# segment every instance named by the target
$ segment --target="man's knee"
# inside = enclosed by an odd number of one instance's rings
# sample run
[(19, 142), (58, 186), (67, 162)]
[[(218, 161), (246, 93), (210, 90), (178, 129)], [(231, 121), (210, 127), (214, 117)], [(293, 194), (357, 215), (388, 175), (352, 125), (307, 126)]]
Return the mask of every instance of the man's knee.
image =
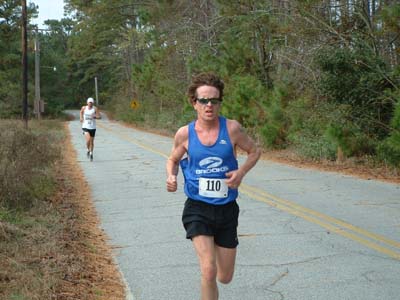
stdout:
[(208, 265), (202, 267), (202, 275), (204, 279), (205, 280), (209, 282), (215, 282), (217, 275), (217, 270), (216, 266), (212, 264), (208, 264)]
[(218, 276), (218, 281), (223, 284), (228, 284), (232, 281), (233, 277), (233, 272), (228, 272), (230, 273), (218, 274), (217, 278)]

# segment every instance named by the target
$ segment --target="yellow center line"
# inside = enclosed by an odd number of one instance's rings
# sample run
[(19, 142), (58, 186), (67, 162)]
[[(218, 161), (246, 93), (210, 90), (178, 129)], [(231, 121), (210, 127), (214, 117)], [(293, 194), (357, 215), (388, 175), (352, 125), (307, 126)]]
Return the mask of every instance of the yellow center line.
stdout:
[[(400, 260), (400, 253), (397, 252), (366, 239), (363, 237), (369, 237), (379, 242), (388, 244), (395, 247), (400, 243), (390, 240), (382, 236), (377, 235), (342, 221), (301, 206), (291, 202), (271, 195), (255, 188), (249, 189), (249, 185), (242, 184), (240, 191), (252, 198), (284, 211), (327, 229), (331, 232), (338, 234), (358, 242), (370, 248), (399, 260)], [(340, 229), (339, 225), (345, 227)], [(347, 231), (345, 229), (351, 230), (355, 232)], [(328, 220), (334, 225), (327, 222)]]
[(400, 242), (392, 240), (380, 235), (372, 233), (368, 231), (338, 219), (299, 205), (293, 202), (280, 198), (279, 198), (264, 191), (248, 185), (242, 184), (241, 186), (248, 190), (252, 190), (252, 191), (281, 203), (285, 205), (290, 206), (298, 210), (315, 216), (319, 218), (346, 228), (359, 234), (375, 240), (389, 245), (400, 249)]
[[(365, 238), (373, 239), (377, 242), (391, 246), (400, 249), (400, 243), (377, 234), (368, 231), (343, 221), (307, 208), (287, 200), (279, 198), (255, 187), (242, 183), (239, 191), (258, 201), (260, 201), (293, 215), (300, 217), (303, 219), (327, 229), (331, 232), (345, 237), (355, 241), (363, 245), (394, 258), (400, 261), (400, 253), (399, 253)], [(167, 159), (168, 155), (144, 144), (129, 136), (118, 132), (106, 126), (98, 124), (100, 127), (115, 134), (123, 139), (133, 143), (144, 149), (157, 154)]]

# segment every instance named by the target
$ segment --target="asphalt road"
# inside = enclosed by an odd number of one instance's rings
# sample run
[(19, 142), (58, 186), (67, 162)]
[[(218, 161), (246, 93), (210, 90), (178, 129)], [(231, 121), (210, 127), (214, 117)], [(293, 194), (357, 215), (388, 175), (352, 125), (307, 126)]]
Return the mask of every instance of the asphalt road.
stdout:
[[(239, 245), (235, 277), (231, 284), (224, 286), (220, 285), (220, 300), (290, 299), (295, 300), (325, 299), (336, 300), (369, 300), (400, 299), (400, 185), (359, 179), (350, 176), (293, 167), (268, 161), (260, 161), (245, 179), (240, 189)], [(116, 260), (126, 281), (128, 294), (127, 299), (144, 300), (155, 299), (186, 300), (199, 299), (199, 273), (196, 256), (181, 224), (181, 213), (185, 199), (182, 188), (183, 177), (179, 177), (180, 186), (176, 193), (167, 193), (165, 186), (165, 163), (172, 145), (172, 139), (126, 127), (104, 118), (98, 121), (93, 162), (88, 161), (79, 121), (71, 121), (69, 125), (73, 143), (78, 153), (78, 160), (91, 187), (93, 198), (101, 223), (113, 246)]]

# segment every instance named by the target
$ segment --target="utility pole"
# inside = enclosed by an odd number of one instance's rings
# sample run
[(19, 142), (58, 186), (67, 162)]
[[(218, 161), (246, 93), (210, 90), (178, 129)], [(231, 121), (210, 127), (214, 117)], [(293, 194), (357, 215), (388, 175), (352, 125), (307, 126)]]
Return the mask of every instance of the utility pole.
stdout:
[(23, 110), (22, 114), (26, 130), (28, 127), (28, 71), (27, 48), (27, 19), (26, 4), (26, 0), (22, 0), (22, 56), (22, 104)]
[(40, 80), (40, 69), (43, 68), (50, 68), (54, 70), (52, 71), (56, 71), (56, 67), (40, 66), (40, 42), (39, 37), (40, 39), (39, 32), (51, 31), (47, 29), (39, 29), (37, 26), (35, 29), (35, 37), (34, 41), (35, 53), (35, 93), (34, 110), (36, 114), (38, 119), (41, 119), (41, 115), (44, 111), (44, 103), (41, 99)]
[(97, 106), (99, 105), (98, 100), (98, 88), (97, 79), (97, 75), (95, 78), (95, 92), (96, 102), (96, 106)]
[(34, 105), (36, 114), (38, 119), (41, 119), (41, 109), (40, 88), (40, 44), (38, 34), (38, 28), (36, 28), (35, 33), (35, 84), (35, 100)]

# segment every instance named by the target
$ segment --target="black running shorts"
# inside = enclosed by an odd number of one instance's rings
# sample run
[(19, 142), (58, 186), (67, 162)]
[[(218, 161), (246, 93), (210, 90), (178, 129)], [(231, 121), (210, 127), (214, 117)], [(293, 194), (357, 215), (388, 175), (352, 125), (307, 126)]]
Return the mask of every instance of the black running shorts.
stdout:
[(88, 132), (91, 137), (95, 137), (96, 129), (91, 129), (83, 128), (81, 129), (85, 132)]
[(214, 242), (219, 246), (226, 248), (236, 248), (238, 244), (237, 229), (238, 224), (239, 208), (238, 204), (234, 201), (223, 205), (213, 205), (200, 201), (193, 200), (188, 198), (185, 203), (182, 217), (182, 221), (186, 232), (186, 238), (191, 239), (196, 236), (201, 235), (214, 236)]

